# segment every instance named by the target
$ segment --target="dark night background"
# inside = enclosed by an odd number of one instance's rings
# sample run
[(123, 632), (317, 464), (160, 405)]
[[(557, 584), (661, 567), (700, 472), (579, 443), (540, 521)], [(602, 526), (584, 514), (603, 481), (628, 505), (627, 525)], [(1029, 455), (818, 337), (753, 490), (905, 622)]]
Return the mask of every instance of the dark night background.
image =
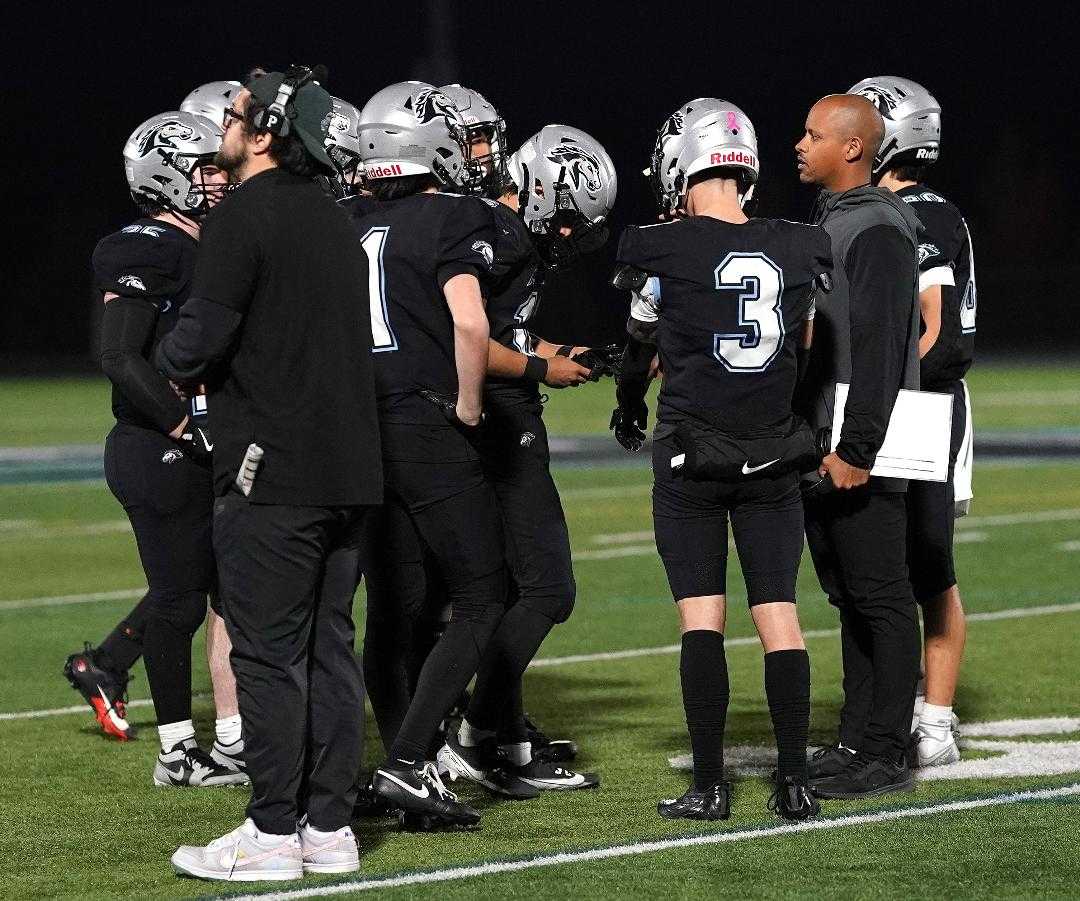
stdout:
[[(127, 135), (149, 115), (176, 108), (186, 92), (204, 81), (238, 77), (255, 63), (278, 69), (294, 61), (329, 66), (329, 91), (361, 106), (376, 89), (405, 78), (460, 82), (486, 93), (507, 119), (513, 148), (547, 121), (582, 127), (606, 144), (621, 179), (612, 224), (652, 221), (656, 210), (641, 171), (661, 121), (682, 102), (701, 95), (721, 96), (742, 105), (757, 126), (763, 170), (757, 214), (804, 219), (813, 194), (797, 182), (792, 148), (811, 102), (869, 75), (898, 74), (923, 82), (943, 105), (943, 154), (929, 181), (963, 210), (974, 237), (979, 299), (978, 346), (985, 355), (1063, 356), (1080, 348), (1074, 293), (1080, 278), (1074, 97), (1077, 85), (1067, 7), (1039, 6), (1037, 14), (994, 4), (818, 5), (471, 3), (429, 1), (319, 7), (267, 2), (245, 5), (120, 4), (23, 8), (34, 22), (8, 28), (10, 74), (3, 103), (7, 135), (5, 286), (0, 323), (0, 357), (4, 373), (91, 365), (92, 308), (89, 293), (89, 257), (96, 240), (133, 218), (119, 155)], [(618, 341), (625, 316), (625, 300), (604, 286), (611, 249), (588, 265), (583, 285), (558, 282), (546, 299), (538, 332), (554, 340)]]

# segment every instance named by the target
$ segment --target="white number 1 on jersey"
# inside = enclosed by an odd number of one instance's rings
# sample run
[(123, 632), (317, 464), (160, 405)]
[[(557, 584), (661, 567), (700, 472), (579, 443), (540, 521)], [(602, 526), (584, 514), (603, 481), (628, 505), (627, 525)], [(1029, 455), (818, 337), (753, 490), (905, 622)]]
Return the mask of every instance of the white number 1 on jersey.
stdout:
[(372, 227), (362, 239), (362, 245), (368, 258), (368, 283), (373, 352), (397, 351), (398, 347), (396, 338), (389, 323), (385, 291), (385, 273), (383, 263), (383, 251), (388, 237), (389, 227)]

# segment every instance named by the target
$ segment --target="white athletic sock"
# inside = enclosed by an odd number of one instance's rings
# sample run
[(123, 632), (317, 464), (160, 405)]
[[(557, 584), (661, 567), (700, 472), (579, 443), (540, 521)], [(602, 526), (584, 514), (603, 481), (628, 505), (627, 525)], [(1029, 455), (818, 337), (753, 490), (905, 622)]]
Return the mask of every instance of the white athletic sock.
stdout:
[(933, 705), (928, 703), (924, 703), (920, 715), (920, 725), (947, 729), (951, 727), (952, 707), (950, 706)]
[(166, 752), (170, 751), (183, 741), (196, 738), (192, 719), (182, 721), (157, 725), (162, 750)]
[(340, 830), (326, 831), (319, 830), (305, 823), (303, 827), (306, 834), (311, 838), (317, 840), (327, 840), (333, 837)]
[(509, 760), (516, 766), (524, 766), (531, 762), (532, 758), (532, 750), (530, 742), (520, 742), (522, 743), (501, 744), (500, 748), (506, 755)]
[(469, 723), (467, 719), (463, 718), (458, 731), (458, 740), (463, 747), (474, 747), (478, 745), (485, 739), (494, 735), (493, 730), (484, 730), (475, 728)]
[(215, 724), (216, 739), (219, 745), (224, 746), (228, 746), (233, 744), (241, 739), (241, 716), (238, 714), (232, 716), (216, 719)]

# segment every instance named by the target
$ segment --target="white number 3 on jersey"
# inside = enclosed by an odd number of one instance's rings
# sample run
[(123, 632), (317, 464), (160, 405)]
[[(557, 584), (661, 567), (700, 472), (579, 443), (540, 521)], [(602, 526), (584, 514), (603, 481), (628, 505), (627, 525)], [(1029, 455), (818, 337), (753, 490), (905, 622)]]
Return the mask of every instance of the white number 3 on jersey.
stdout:
[(735, 334), (714, 334), (713, 356), (730, 372), (763, 372), (780, 353), (785, 333), (781, 304), (783, 289), (783, 275), (781, 269), (762, 253), (730, 253), (715, 270), (715, 286), (725, 301), (733, 300), (739, 304), (739, 325), (746, 330)]

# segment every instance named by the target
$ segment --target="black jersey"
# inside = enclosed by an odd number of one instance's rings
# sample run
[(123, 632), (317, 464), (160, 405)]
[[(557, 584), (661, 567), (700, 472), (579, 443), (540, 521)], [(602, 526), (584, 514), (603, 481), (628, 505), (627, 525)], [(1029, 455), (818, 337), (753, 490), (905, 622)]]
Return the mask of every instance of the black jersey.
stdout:
[(926, 233), (919, 247), (920, 292), (933, 285), (942, 285), (941, 329), (937, 342), (922, 361), (921, 384), (924, 389), (933, 390), (940, 389), (963, 377), (973, 362), (976, 325), (977, 299), (972, 242), (966, 221), (955, 206), (933, 190), (923, 185), (911, 185), (896, 192), (916, 213), (923, 225)]
[[(142, 218), (101, 240), (96, 246), (92, 259), (94, 288), (100, 300), (107, 294), (141, 300), (156, 309), (149, 322), (141, 316), (139, 326), (145, 331), (136, 338), (141, 344), (139, 351), (144, 359), (150, 360), (157, 342), (178, 323), (180, 308), (188, 297), (194, 272), (198, 242), (181, 228), (158, 219)], [(161, 427), (114, 382), (112, 392), (112, 410), (117, 421), (157, 429)]]
[(395, 200), (355, 205), (361, 214), (355, 218), (369, 262), (369, 285), (377, 393), (381, 420), (387, 422), (446, 424), (441, 412), (417, 393), (421, 388), (452, 395), (458, 391), (453, 320), (442, 290), (448, 280), (461, 273), (477, 275), (485, 289), (493, 265), (496, 237), (491, 208), (479, 199), (452, 194), (422, 193)]
[[(487, 313), (493, 340), (519, 353), (528, 354), (532, 352), (532, 339), (528, 324), (537, 311), (543, 282), (544, 269), (531, 236), (520, 216), (504, 204), (496, 203), (493, 208), (497, 236), (490, 294), (487, 305)], [(495, 408), (538, 400), (539, 387), (532, 380), (489, 377), (485, 384), (485, 406)]]
[(757, 436), (788, 428), (797, 374), (797, 350), (806, 320), (813, 317), (815, 289), (828, 287), (832, 263), (829, 237), (823, 228), (770, 219), (752, 219), (744, 224), (732, 224), (709, 216), (696, 216), (658, 225), (627, 228), (620, 241), (616, 262), (633, 266), (651, 276), (631, 308), (631, 326), (655, 321), (655, 337), (664, 373), (657, 408), (657, 422), (674, 423), (687, 419), (697, 419), (733, 435)]

